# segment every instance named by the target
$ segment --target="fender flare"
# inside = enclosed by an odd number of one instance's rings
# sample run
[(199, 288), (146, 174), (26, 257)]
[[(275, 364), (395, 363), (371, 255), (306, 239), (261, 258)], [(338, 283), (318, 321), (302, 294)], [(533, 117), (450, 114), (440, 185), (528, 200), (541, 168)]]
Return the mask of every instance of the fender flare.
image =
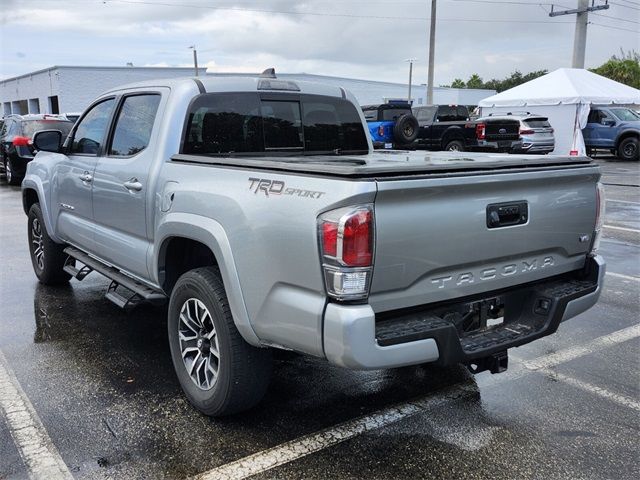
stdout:
[(458, 126), (451, 126), (444, 132), (440, 140), (441, 148), (444, 149), (449, 142), (453, 140), (461, 140), (465, 144), (466, 144), (464, 135), (464, 131), (462, 127)]
[(47, 200), (43, 183), (39, 176), (27, 173), (22, 183), (22, 197), (23, 209), (26, 215), (29, 213), (26, 202), (26, 190), (33, 190), (36, 192), (42, 213), (47, 233), (52, 240), (57, 243), (64, 243), (61, 239), (57, 237), (54, 230), (50, 213), (50, 209)]
[(635, 128), (629, 127), (617, 133), (614, 143), (615, 148), (617, 148), (621, 140), (621, 137), (626, 137), (627, 135), (631, 136), (635, 135), (636, 137), (640, 138), (640, 130), (639, 130)]
[(153, 273), (155, 282), (160, 283), (160, 266), (169, 240), (174, 237), (187, 238), (204, 244), (212, 251), (218, 264), (234, 321), (235, 325), (245, 341), (254, 346), (262, 346), (260, 339), (256, 334), (250, 321), (230, 243), (224, 229), (221, 224), (210, 218), (193, 214), (176, 212), (167, 214), (158, 225), (154, 242), (153, 253), (149, 257), (152, 263), (149, 267), (149, 271)]

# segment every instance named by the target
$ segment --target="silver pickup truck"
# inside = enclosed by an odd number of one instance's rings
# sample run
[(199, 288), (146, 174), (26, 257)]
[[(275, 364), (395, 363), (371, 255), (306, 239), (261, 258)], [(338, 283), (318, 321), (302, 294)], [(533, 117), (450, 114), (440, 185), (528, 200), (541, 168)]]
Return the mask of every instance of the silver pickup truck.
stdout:
[(606, 265), (597, 252), (603, 215), (603, 196), (599, 169), (587, 158), (409, 152), (373, 152), (365, 121), (353, 95), (339, 87), (278, 79), (272, 70), (254, 78), (199, 78), (139, 83), (105, 92), (84, 112), (67, 138), (52, 130), (37, 133), (32, 140), (39, 153), (29, 165), (22, 187), (32, 262), (37, 278), (46, 285), (82, 279), (93, 270), (112, 280), (105, 296), (121, 307), (130, 309), (140, 302), (168, 303), (168, 339), (177, 377), (189, 401), (205, 414), (217, 416), (242, 411), (258, 403), (268, 386), (272, 349), (286, 349), (322, 358), (333, 364), (354, 369), (382, 369), (434, 362), (444, 366), (464, 362), (473, 372), (500, 372), (507, 368), (507, 350), (553, 333), (562, 322), (594, 306), (600, 294)]

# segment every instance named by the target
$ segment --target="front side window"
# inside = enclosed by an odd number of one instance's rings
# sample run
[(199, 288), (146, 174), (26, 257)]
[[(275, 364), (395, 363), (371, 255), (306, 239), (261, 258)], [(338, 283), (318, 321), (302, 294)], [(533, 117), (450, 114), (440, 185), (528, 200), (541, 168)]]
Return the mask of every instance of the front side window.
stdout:
[(70, 150), (70, 154), (78, 154), (97, 155), (104, 139), (113, 108), (116, 101), (112, 98), (97, 104), (83, 117), (75, 131)]
[(211, 93), (200, 95), (193, 101), (188, 114), (182, 152), (188, 154), (217, 155), (267, 155), (274, 152), (289, 153), (295, 155), (337, 153), (368, 153), (368, 143), (357, 108), (349, 101), (339, 98), (311, 95), (279, 96), (275, 99), (261, 99), (258, 93)]
[(148, 146), (156, 115), (161, 96), (157, 94), (145, 94), (126, 97), (123, 102), (117, 117), (114, 133), (109, 152), (109, 156), (129, 156), (137, 154), (143, 150)]

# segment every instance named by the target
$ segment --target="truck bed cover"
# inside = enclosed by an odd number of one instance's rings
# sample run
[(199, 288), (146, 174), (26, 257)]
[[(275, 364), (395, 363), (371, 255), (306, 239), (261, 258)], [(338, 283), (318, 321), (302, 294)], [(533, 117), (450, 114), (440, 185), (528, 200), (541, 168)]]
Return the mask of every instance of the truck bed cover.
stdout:
[(424, 175), (445, 176), (461, 174), (466, 175), (476, 172), (480, 174), (498, 170), (530, 170), (533, 166), (537, 169), (585, 167), (592, 164), (590, 157), (580, 157), (541, 155), (513, 155), (488, 153), (440, 152), (406, 151), (378, 151), (367, 155), (337, 156), (254, 156), (208, 156), (177, 154), (170, 159), (175, 162), (202, 164), (235, 168), (244, 168), (314, 175), (346, 177), (362, 179)]

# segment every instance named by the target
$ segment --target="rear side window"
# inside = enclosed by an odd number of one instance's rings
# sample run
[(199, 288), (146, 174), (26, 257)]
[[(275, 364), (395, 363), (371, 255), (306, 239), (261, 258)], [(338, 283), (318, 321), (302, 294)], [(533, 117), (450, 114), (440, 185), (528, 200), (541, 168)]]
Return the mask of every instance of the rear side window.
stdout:
[(435, 107), (424, 107), (422, 108), (414, 109), (417, 120), (422, 121), (432, 121), (436, 112), (437, 108)]
[(109, 152), (109, 156), (129, 156), (137, 154), (143, 150), (148, 146), (156, 115), (161, 96), (157, 94), (146, 94), (125, 97), (117, 117), (114, 133)]
[(440, 122), (455, 121), (457, 117), (455, 107), (447, 106), (439, 106), (437, 113), (436, 120)]
[(281, 95), (276, 98), (261, 99), (257, 93), (201, 94), (193, 101), (188, 114), (182, 153), (191, 154), (216, 155), (242, 154), (247, 155), (265, 155), (275, 152), (289, 152), (296, 155), (305, 154), (342, 153), (368, 153), (368, 142), (356, 107), (350, 102), (339, 98), (310, 95)]
[(70, 154), (78, 154), (97, 155), (101, 145), (104, 140), (109, 121), (115, 102), (113, 97), (93, 106), (81, 120), (76, 129), (70, 149)]
[(528, 119), (523, 122), (525, 125), (531, 128), (550, 128), (551, 126), (547, 119), (543, 118), (537, 118), (535, 119)]

